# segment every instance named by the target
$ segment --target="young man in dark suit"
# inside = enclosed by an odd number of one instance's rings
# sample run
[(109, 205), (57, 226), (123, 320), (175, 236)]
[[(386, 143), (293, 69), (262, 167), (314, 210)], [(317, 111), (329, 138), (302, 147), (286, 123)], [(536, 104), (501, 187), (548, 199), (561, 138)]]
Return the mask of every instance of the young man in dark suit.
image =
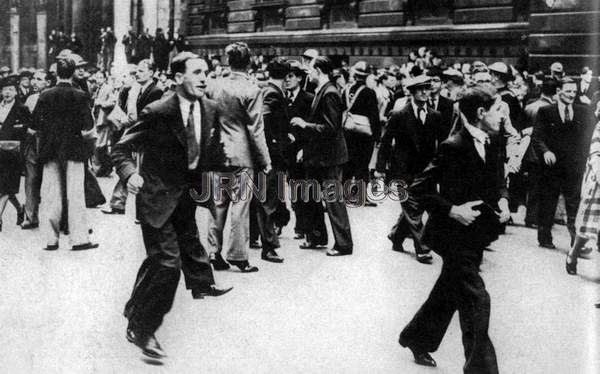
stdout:
[[(302, 129), (304, 138), (303, 149), (303, 156), (307, 179), (316, 181), (322, 186), (342, 183), (342, 167), (348, 160), (348, 154), (342, 126), (342, 118), (343, 104), (336, 88), (329, 80), (329, 75), (333, 69), (331, 61), (327, 57), (319, 56), (314, 59), (309, 75), (318, 82), (308, 121), (298, 117), (291, 118), (291, 125)], [(329, 199), (325, 201), (335, 240), (334, 246), (326, 252), (328, 256), (341, 256), (353, 254), (353, 243), (349, 221), (345, 203), (338, 198), (334, 199)], [(317, 231), (319, 227), (324, 227), (324, 218), (320, 200), (313, 199), (307, 209), (307, 221), (310, 226), (305, 243), (300, 248), (316, 248), (317, 244), (327, 244), (322, 242), (318, 242)]]
[[(177, 85), (176, 94), (150, 104), (140, 113), (138, 122), (126, 132), (115, 146), (112, 156), (119, 176), (131, 193), (137, 194), (136, 208), (148, 257), (140, 267), (132, 294), (125, 308), (124, 315), (129, 321), (126, 338), (141, 348), (143, 353), (149, 357), (160, 358), (165, 355), (154, 335), (161, 324), (164, 316), (171, 308), (179, 280), (180, 270), (184, 272), (186, 288), (191, 289), (194, 299), (200, 299), (206, 296), (219, 296), (231, 290), (216, 288), (207, 253), (200, 242), (195, 219), (196, 207), (188, 191), (198, 182), (210, 158), (211, 126), (216, 120), (216, 103), (203, 97), (206, 84), (207, 65), (200, 57), (190, 52), (184, 52), (174, 57), (171, 66)], [(140, 164), (138, 168), (132, 156), (132, 151), (140, 152)]]
[(254, 211), (259, 233), (261, 238), (262, 248), (261, 258), (266, 261), (277, 263), (283, 262), (283, 258), (278, 255), (275, 249), (280, 247), (278, 236), (275, 229), (275, 216), (282, 203), (278, 194), (278, 177), (287, 171), (287, 161), (284, 153), (289, 144), (288, 134), (289, 128), (289, 120), (283, 86), (283, 81), (290, 70), (290, 65), (284, 58), (278, 57), (268, 63), (269, 80), (263, 91), (263, 106), (262, 111), (265, 135), (271, 161), (272, 168), (270, 172), (266, 174), (267, 188), (264, 201), (253, 200)]
[[(307, 121), (314, 96), (301, 88), (301, 84), (306, 77), (306, 72), (302, 69), (302, 65), (297, 61), (291, 61), (290, 66), (291, 70), (286, 77), (284, 82), (286, 93), (286, 99), (288, 103), (288, 118), (299, 117)], [(289, 127), (291, 143), (286, 156), (288, 160), (289, 170), (289, 178), (295, 180), (300, 180), (304, 178), (305, 174), (304, 168), (302, 164), (302, 148), (303, 138), (301, 129)], [(292, 207), (294, 211), (296, 219), (294, 231), (296, 235), (293, 239), (304, 239), (307, 232), (306, 203), (300, 199), (296, 201), (292, 201)], [(326, 232), (326, 227), (321, 227), (320, 232)], [(325, 243), (327, 242), (325, 237)]]
[[(388, 123), (388, 127), (382, 139), (376, 166), (377, 172), (376, 177), (384, 177), (387, 164), (390, 163), (390, 171), (389, 180), (402, 180), (407, 186), (411, 184), (415, 176), (423, 170), (433, 158), (440, 133), (446, 131), (441, 126), (441, 114), (428, 106), (431, 85), (429, 77), (423, 75), (415, 78), (406, 80), (406, 85), (412, 96), (404, 108), (391, 114)], [(421, 243), (423, 225), (422, 220), (423, 210), (407, 202), (401, 202), (402, 211), (397, 222), (393, 227), (388, 237), (392, 241), (394, 250), (403, 252), (403, 242), (408, 235), (413, 238), (417, 262), (426, 263), (431, 263), (432, 259), (429, 248)], [(395, 145), (392, 150), (393, 141)]]
[(439, 143), (445, 140), (449, 135), (453, 124), (453, 120), (455, 117), (455, 103), (451, 100), (441, 95), (443, 70), (438, 67), (433, 67), (428, 70), (427, 74), (431, 79), (431, 87), (429, 105), (432, 109), (440, 113), (441, 117), (440, 127), (440, 131), (438, 135)]
[[(118, 104), (124, 112), (128, 114), (129, 125), (133, 124), (137, 120), (138, 116), (147, 105), (160, 99), (163, 95), (163, 91), (157, 87), (152, 77), (155, 71), (155, 65), (150, 60), (146, 59), (139, 62), (135, 73), (137, 84), (123, 89), (118, 98)], [(101, 210), (106, 214), (124, 214), (127, 198), (127, 188), (123, 182), (118, 181), (115, 186), (110, 201), (110, 207)], [(115, 134), (115, 143), (121, 137), (122, 131), (118, 134)]]
[(596, 120), (591, 110), (587, 105), (574, 104), (577, 92), (577, 83), (566, 77), (559, 85), (556, 104), (541, 107), (537, 114), (537, 122), (532, 133), (532, 144), (542, 164), (542, 168), (540, 180), (538, 219), (538, 242), (541, 247), (555, 249), (551, 234), (558, 197), (561, 192), (564, 196), (567, 215), (567, 227), (573, 241), (575, 234), (574, 224), (580, 198), (580, 190), (591, 138)]
[(428, 354), (437, 350), (455, 311), (459, 312), (466, 360), (464, 374), (497, 374), (498, 370), (494, 348), (488, 335), (490, 308), (490, 297), (479, 274), (479, 270), (484, 248), (497, 239), (501, 224), (510, 218), (503, 168), (503, 161), (499, 156), (499, 144), (497, 136), (504, 115), (493, 87), (475, 87), (467, 90), (460, 101), (460, 109), (468, 121), (462, 129), (441, 144), (435, 157), (422, 173), (417, 176), (409, 189), (409, 199), (422, 206), (430, 215), (426, 225), (423, 241), (430, 245), (443, 259), (442, 271), (427, 300), (400, 335), (399, 343), (412, 351), (417, 365), (436, 366), (435, 360)]

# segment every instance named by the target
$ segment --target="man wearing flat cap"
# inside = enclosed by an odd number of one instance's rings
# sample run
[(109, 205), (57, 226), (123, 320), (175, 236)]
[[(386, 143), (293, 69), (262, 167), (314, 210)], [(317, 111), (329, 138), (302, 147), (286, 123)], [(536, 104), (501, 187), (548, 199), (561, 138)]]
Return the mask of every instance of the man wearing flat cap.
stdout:
[[(411, 94), (411, 99), (404, 108), (391, 114), (387, 129), (382, 138), (376, 168), (378, 177), (385, 177), (386, 165), (390, 163), (388, 179), (399, 181), (404, 184), (404, 188), (410, 185), (416, 175), (423, 171), (435, 154), (437, 141), (441, 132), (441, 116), (439, 112), (428, 106), (431, 83), (429, 77), (423, 75), (407, 80), (406, 85)], [(403, 243), (406, 237), (412, 237), (418, 262), (426, 264), (431, 263), (432, 259), (429, 248), (420, 242), (423, 234), (422, 210), (409, 202), (401, 203), (402, 209), (401, 215), (388, 236), (393, 244), (393, 250), (403, 252)], [(394, 141), (396, 146), (391, 148)]]

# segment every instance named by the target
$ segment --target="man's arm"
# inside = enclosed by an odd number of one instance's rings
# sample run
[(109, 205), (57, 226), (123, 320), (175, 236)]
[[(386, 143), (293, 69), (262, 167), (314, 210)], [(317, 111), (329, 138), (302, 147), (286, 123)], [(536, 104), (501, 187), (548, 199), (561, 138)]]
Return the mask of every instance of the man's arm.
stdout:
[(144, 142), (148, 140), (148, 135), (155, 122), (155, 115), (146, 108), (140, 115), (140, 120), (134, 125), (127, 129), (117, 144), (113, 148), (111, 155), (112, 161), (121, 180), (125, 182), (129, 180), (130, 176), (138, 172), (137, 167), (132, 155), (132, 151), (140, 149)]
[(322, 97), (323, 102), (321, 106), (322, 112), (323, 123), (310, 123), (306, 122), (305, 128), (326, 135), (335, 135), (338, 130), (342, 125), (342, 103), (340, 98), (337, 94), (333, 93), (327, 93)]
[(248, 131), (250, 147), (251, 147), (253, 156), (258, 164), (257, 166), (261, 169), (271, 166), (271, 161), (268, 150), (265, 137), (263, 115), (262, 111), (263, 107), (263, 96), (261, 91), (257, 87), (255, 91), (250, 97), (247, 103), (246, 109), (249, 121), (246, 126)]
[(386, 166), (391, 156), (392, 148), (392, 142), (397, 133), (399, 127), (402, 120), (401, 112), (394, 112), (390, 117), (387, 127), (384, 131), (382, 136), (376, 164), (376, 168), (377, 172), (381, 173), (385, 172)]
[(534, 127), (531, 141), (535, 151), (540, 157), (540, 159), (543, 159), (543, 155), (550, 150), (546, 143), (547, 134), (546, 130), (548, 121), (546, 117), (547, 110), (543, 109), (547, 107), (543, 107), (538, 110)]

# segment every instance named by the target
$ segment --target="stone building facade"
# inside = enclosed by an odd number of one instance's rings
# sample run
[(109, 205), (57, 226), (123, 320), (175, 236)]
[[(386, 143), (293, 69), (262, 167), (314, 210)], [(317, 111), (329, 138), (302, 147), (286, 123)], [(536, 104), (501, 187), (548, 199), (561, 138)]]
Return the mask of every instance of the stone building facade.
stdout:
[(449, 60), (469, 61), (478, 60), (489, 62), (501, 59), (512, 64), (529, 65), (530, 69), (546, 68), (550, 60), (561, 59), (569, 71), (576, 71), (584, 64), (597, 66), (599, 54), (596, 41), (600, 33), (598, 26), (600, 1), (594, 0), (356, 0), (350, 1), (328, 0), (189, 0), (187, 7), (187, 25), (190, 42), (203, 55), (223, 56), (223, 47), (231, 41), (245, 40), (260, 53), (266, 56), (281, 55), (298, 57), (305, 48), (314, 48), (338, 61), (345, 60), (349, 64), (361, 59), (380, 66), (385, 58), (391, 58), (396, 62), (404, 62), (409, 51), (425, 46), (438, 52)]

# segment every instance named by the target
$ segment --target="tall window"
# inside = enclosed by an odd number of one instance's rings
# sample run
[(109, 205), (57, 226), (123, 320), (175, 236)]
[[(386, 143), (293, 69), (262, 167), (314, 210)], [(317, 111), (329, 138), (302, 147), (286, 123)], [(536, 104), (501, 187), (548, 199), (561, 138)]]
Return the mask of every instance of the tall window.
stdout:
[(226, 0), (204, 0), (190, 6), (189, 13), (190, 26), (193, 31), (202, 34), (212, 34), (225, 33), (227, 26), (227, 13), (228, 9)]
[(419, 24), (442, 23), (452, 18), (452, 15), (454, 7), (454, 0), (408, 0), (405, 4), (406, 22), (413, 24)]
[(256, 11), (255, 18), (255, 30), (258, 32), (283, 30), (285, 22), (285, 8), (286, 2), (283, 0), (256, 0), (252, 8)]
[(328, 0), (324, 0), (322, 11), (322, 25), (324, 29), (335, 28), (339, 28), (356, 27), (357, 23), (358, 9), (358, 1)]

